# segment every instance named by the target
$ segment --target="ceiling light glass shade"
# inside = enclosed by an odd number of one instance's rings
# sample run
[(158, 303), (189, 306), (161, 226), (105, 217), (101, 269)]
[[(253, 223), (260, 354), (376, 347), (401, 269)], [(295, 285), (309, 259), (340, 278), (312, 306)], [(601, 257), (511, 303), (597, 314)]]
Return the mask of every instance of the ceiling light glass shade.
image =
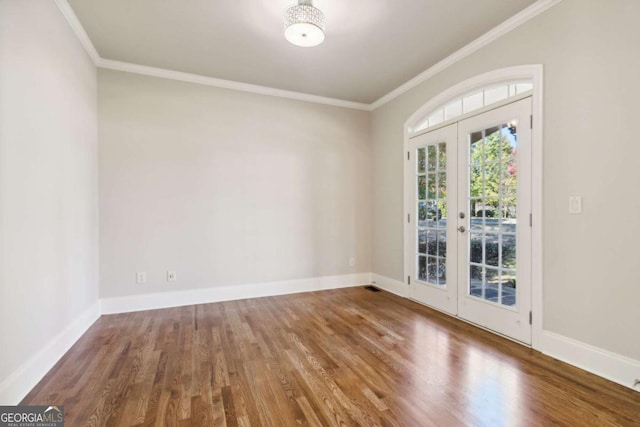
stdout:
[(325, 38), (326, 19), (323, 13), (312, 5), (310, 1), (301, 0), (298, 5), (290, 7), (285, 13), (284, 18), (284, 34), (286, 39), (291, 43), (297, 46), (306, 47), (312, 47), (321, 44)]

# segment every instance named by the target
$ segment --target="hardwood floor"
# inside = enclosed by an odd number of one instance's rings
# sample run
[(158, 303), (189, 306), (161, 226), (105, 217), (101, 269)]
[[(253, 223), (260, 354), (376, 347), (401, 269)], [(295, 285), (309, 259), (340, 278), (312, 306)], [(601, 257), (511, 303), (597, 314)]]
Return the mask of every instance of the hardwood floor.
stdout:
[(407, 300), (382, 292), (371, 292), (361, 288), (345, 289), (175, 308), (101, 317), (21, 403), (64, 406), (68, 426), (136, 425), (181, 426), (291, 426), (295, 425), (440, 426), (521, 426), (552, 425), (585, 426), (640, 426), (640, 394)]

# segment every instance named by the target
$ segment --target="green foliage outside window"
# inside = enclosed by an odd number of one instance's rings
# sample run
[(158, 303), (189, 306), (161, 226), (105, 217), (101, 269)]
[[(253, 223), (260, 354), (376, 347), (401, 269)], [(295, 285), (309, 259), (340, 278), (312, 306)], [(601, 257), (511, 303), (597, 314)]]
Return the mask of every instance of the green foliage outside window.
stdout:
[(503, 218), (512, 216), (516, 201), (515, 197), (517, 182), (517, 169), (515, 158), (517, 151), (512, 144), (512, 136), (504, 132), (507, 127), (492, 133), (482, 140), (476, 142), (472, 148), (470, 162), (470, 194), (471, 198), (483, 199), (482, 203), (485, 214), (489, 208), (497, 213), (501, 209)]

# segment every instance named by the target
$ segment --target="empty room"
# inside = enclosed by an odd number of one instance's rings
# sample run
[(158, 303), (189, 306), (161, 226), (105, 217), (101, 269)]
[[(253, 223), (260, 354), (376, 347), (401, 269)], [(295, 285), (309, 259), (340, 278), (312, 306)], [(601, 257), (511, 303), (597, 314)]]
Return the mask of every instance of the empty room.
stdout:
[(639, 145), (633, 126), (640, 111), (640, 2), (633, 0), (189, 0), (0, 0), (0, 367), (0, 426), (539, 426), (640, 426), (640, 281), (635, 263), (640, 259)]

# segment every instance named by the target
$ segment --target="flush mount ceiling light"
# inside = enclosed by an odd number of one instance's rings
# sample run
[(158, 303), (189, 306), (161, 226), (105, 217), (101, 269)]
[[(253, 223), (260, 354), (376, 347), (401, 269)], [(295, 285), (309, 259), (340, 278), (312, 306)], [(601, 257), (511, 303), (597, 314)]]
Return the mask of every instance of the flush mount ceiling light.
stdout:
[(291, 43), (297, 46), (306, 47), (312, 47), (321, 44), (325, 38), (326, 19), (322, 11), (316, 8), (312, 4), (312, 0), (299, 0), (297, 5), (289, 8), (284, 15), (284, 34), (286, 39)]

